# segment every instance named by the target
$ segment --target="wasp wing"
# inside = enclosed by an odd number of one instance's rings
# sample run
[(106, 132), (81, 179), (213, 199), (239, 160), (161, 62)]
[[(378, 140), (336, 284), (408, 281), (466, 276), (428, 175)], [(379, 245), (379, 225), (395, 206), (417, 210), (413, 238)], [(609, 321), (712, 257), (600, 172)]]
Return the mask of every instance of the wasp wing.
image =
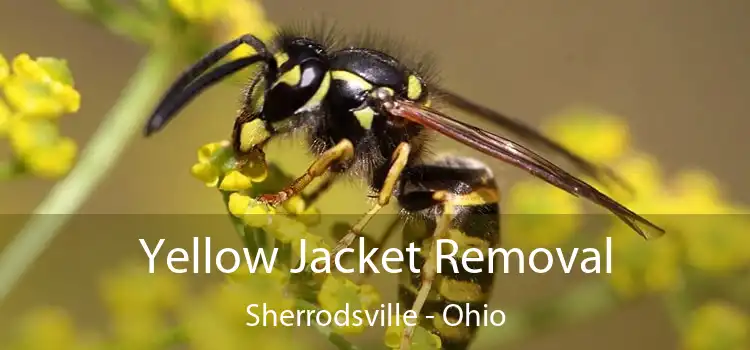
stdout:
[(441, 101), (445, 102), (451, 106), (472, 114), (494, 123), (513, 133), (520, 138), (540, 145), (563, 156), (587, 175), (603, 183), (604, 178), (607, 177), (632, 193), (633, 189), (627, 182), (610, 169), (605, 167), (599, 166), (588, 161), (559, 143), (553, 140), (531, 127), (519, 121), (476, 103), (469, 100), (455, 93), (439, 87), (432, 87), (440, 97)]
[[(572, 175), (540, 155), (513, 141), (462, 122), (450, 117), (439, 111), (420, 105), (408, 100), (397, 99), (383, 104), (383, 108), (389, 113), (393, 115), (427, 127), (488, 155), (511, 164), (573, 195), (583, 197), (609, 210), (646, 239), (662, 236), (665, 231), (580, 179)], [(642, 224), (657, 232), (645, 232), (639, 224)]]

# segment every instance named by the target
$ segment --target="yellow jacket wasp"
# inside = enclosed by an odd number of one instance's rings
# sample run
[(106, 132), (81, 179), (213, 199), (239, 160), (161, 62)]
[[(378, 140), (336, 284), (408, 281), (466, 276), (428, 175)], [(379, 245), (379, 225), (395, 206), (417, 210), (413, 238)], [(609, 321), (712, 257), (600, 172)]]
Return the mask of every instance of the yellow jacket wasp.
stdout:
[[(491, 171), (480, 161), (458, 156), (446, 156), (436, 159), (424, 159), (425, 134), (429, 131), (435, 131), (495, 158), (515, 166), (575, 196), (580, 196), (607, 209), (645, 238), (660, 236), (663, 230), (531, 150), (511, 140), (459, 121), (431, 106), (437, 100), (467, 112), (492, 120), (518, 137), (564, 156), (587, 175), (599, 180), (608, 177), (619, 181), (611, 171), (590, 163), (527, 126), (430, 83), (428, 73), (405, 64), (382, 50), (363, 45), (338, 47), (321, 36), (285, 30), (280, 32), (270, 48), (252, 35), (244, 35), (213, 50), (188, 69), (175, 81), (153, 113), (145, 129), (146, 136), (160, 130), (191, 100), (213, 84), (248, 66), (261, 63), (261, 70), (246, 90), (243, 105), (233, 127), (232, 142), (237, 155), (259, 152), (269, 139), (301, 130), (308, 136), (310, 150), (317, 158), (305, 173), (280, 192), (261, 196), (260, 200), (276, 205), (301, 192), (316, 178), (330, 172), (365, 177), (378, 201), (336, 246), (332, 255), (351, 244), (369, 220), (395, 196), (404, 213), (419, 217), (431, 233), (420, 234), (405, 230), (405, 245), (414, 242), (426, 248), (415, 263), (423, 265), (420, 276), (406, 275), (399, 291), (400, 301), (418, 313), (440, 315), (447, 304), (464, 303), (467, 307), (479, 310), (488, 298), (493, 283), (490, 275), (453, 274), (436, 279), (435, 248), (429, 243), (442, 238), (454, 238), (462, 249), (477, 242), (491, 246), (499, 244), (499, 194)], [(440, 316), (424, 322), (441, 337), (445, 349), (465, 349), (474, 337), (476, 326), (451, 327)], [(211, 67), (240, 45), (247, 45), (255, 49), (255, 54)], [(408, 349), (413, 329), (406, 329), (401, 348)]]

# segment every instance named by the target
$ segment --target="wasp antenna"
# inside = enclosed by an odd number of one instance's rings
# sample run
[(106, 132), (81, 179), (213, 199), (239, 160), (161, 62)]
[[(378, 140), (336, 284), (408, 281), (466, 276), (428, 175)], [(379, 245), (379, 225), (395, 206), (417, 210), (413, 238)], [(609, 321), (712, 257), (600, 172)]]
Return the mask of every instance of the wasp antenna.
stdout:
[(221, 65), (200, 77), (188, 85), (180, 92), (171, 96), (170, 100), (165, 100), (152, 115), (145, 128), (144, 133), (148, 136), (164, 127), (168, 121), (190, 102), (199, 95), (206, 89), (212, 86), (226, 77), (248, 66), (263, 60), (263, 57), (257, 55), (240, 58)]
[[(224, 44), (206, 54), (195, 63), (184, 71), (180, 75), (171, 85), (150, 117), (144, 130), (144, 135), (149, 136), (164, 127), (182, 107), (206, 88), (241, 69), (261, 60), (267, 63), (267, 74), (275, 74), (277, 69), (275, 59), (269, 52), (265, 44), (255, 36), (247, 34)], [(244, 57), (217, 67), (208, 74), (200, 76), (213, 65), (225, 57), (233, 50), (243, 44), (248, 45), (256, 51), (255, 55)]]

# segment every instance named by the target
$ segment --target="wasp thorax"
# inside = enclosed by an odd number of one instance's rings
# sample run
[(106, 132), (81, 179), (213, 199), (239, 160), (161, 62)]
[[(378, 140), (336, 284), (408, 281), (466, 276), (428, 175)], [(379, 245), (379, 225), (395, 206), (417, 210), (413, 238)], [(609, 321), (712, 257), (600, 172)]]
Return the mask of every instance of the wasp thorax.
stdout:
[(280, 121), (298, 113), (314, 109), (319, 106), (328, 91), (330, 84), (329, 63), (322, 48), (317, 43), (304, 38), (297, 38), (283, 43), (280, 52), (275, 55), (278, 67), (278, 75), (266, 92), (263, 109), (263, 118), (270, 122)]

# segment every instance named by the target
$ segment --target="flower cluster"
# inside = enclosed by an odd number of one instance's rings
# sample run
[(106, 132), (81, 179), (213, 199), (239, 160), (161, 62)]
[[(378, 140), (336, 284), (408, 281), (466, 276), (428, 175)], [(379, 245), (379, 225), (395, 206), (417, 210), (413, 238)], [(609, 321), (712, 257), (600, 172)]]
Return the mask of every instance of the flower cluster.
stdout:
[[(319, 221), (319, 211), (297, 195), (276, 208), (255, 200), (260, 193), (269, 193), (269, 182), (281, 181), (261, 153), (244, 155), (239, 161), (227, 141), (202, 146), (190, 173), (207, 186), (219, 190), (245, 244), (280, 247), (284, 263), (268, 273), (238, 274), (195, 295), (175, 276), (166, 272), (147, 275), (139, 265), (108, 275), (103, 284), (104, 301), (112, 317), (108, 335), (78, 332), (69, 315), (53, 308), (38, 311), (20, 323), (20, 337), (3, 349), (85, 349), (142, 348), (161, 349), (185, 346), (196, 349), (222, 349), (243, 348), (250, 344), (271, 349), (310, 348), (293, 334), (294, 328), (266, 326), (246, 327), (245, 305), (258, 302), (276, 310), (311, 308), (336, 312), (346, 303), (352, 311), (374, 309), (381, 301), (375, 287), (330, 274), (290, 274), (286, 269), (302, 256), (312, 261), (314, 248), (331, 249), (323, 236), (310, 232)], [(612, 187), (600, 188), (629, 207), (667, 229), (666, 237), (646, 242), (613, 217), (598, 232), (614, 237), (613, 263), (618, 269), (599, 285), (625, 299), (656, 293), (684, 296), (676, 305), (685, 349), (744, 349), (750, 342), (750, 316), (729, 299), (734, 296), (746, 303), (748, 294), (731, 282), (750, 271), (750, 236), (747, 232), (746, 208), (727, 202), (712, 175), (690, 169), (668, 177), (650, 156), (634, 150), (626, 122), (608, 113), (576, 110), (553, 119), (546, 127), (546, 132), (577, 153), (594, 162), (614, 165), (615, 170), (634, 186), (635, 196)], [(9, 62), (0, 55), (0, 136), (8, 140), (14, 154), (5, 164), (0, 159), (0, 179), (26, 173), (44, 177), (58, 177), (66, 173), (75, 159), (76, 144), (58, 132), (58, 117), (79, 110), (80, 98), (64, 60), (21, 55)], [(68, 9), (94, 17), (114, 31), (157, 47), (168, 44), (184, 58), (192, 58), (219, 44), (249, 32), (268, 43), (276, 29), (256, 0), (194, 0), (136, 1), (136, 7), (113, 1), (57, 0)], [(586, 211), (584, 202), (538, 180), (527, 180), (510, 187), (504, 211), (518, 215), (504, 222), (504, 245), (525, 248), (569, 244), (590, 227), (580, 220)], [(420, 326), (414, 332), (412, 349), (440, 349), (441, 339)], [(364, 327), (332, 325), (321, 332), (343, 349), (345, 341), (333, 336), (362, 333)], [(404, 327), (392, 327), (385, 330), (384, 343), (388, 348), (399, 349)], [(250, 48), (242, 45), (231, 53), (229, 59), (250, 54)], [(695, 289), (702, 293), (695, 303), (690, 295)], [(714, 299), (706, 298), (712, 288), (719, 290)], [(305, 255), (299, 242), (304, 238), (307, 242)], [(519, 334), (533, 334), (522, 325)]]
[[(442, 341), (438, 336), (428, 331), (422, 327), (417, 327), (414, 332), (412, 338), (412, 349), (419, 350), (437, 350), (442, 349)], [(384, 342), (389, 349), (400, 349), (403, 334), (405, 330), (403, 322), (398, 326), (389, 327), (386, 331)]]
[[(218, 29), (213, 31), (214, 41), (223, 42), (234, 39), (247, 33), (252, 33), (265, 42), (269, 41), (275, 33), (275, 26), (266, 17), (264, 9), (258, 1), (236, 0), (210, 0), (206, 1), (186, 0), (169, 0), (170, 7), (180, 16), (191, 23), (207, 26), (212, 26)], [(241, 57), (252, 53), (252, 48), (241, 46), (230, 54), (231, 58)]]
[[(132, 6), (126, 2), (90, 0), (56, 0), (65, 8), (87, 19), (97, 22), (114, 32), (151, 47), (170, 47), (179, 54), (178, 58), (192, 61), (217, 45), (234, 39), (245, 34), (250, 33), (268, 43), (276, 32), (276, 28), (267, 18), (259, 0), (137, 0), (137, 5)], [(228, 55), (230, 59), (241, 57), (252, 53), (252, 49), (243, 44)]]
[[(635, 150), (625, 122), (615, 116), (599, 112), (592, 113), (578, 110), (553, 118), (545, 129), (563, 145), (595, 162), (614, 165), (613, 170), (628, 181), (635, 193), (629, 193), (612, 186), (599, 188), (626, 206), (666, 229), (667, 234), (657, 239), (646, 241), (615, 218), (611, 218), (611, 224), (600, 229), (608, 236), (613, 237), (613, 264), (618, 269), (608, 276), (611, 288), (622, 297), (630, 298), (649, 293), (689, 293), (695, 289), (705, 289), (707, 284), (714, 283), (729, 285), (750, 268), (750, 236), (747, 231), (750, 221), (746, 215), (737, 215), (748, 212), (745, 207), (731, 203), (723, 196), (717, 182), (711, 175), (699, 170), (686, 170), (669, 177), (662, 173), (657, 162), (650, 156)], [(555, 188), (530, 179), (515, 185), (509, 192), (508, 207), (512, 212), (535, 213), (580, 214), (584, 211), (579, 201)], [(515, 230), (508, 230), (507, 243), (518, 246), (546, 246), (567, 244), (574, 237), (583, 236), (582, 215), (562, 215), (551, 222), (541, 220), (520, 225), (508, 224)], [(712, 317), (746, 321), (748, 316), (729, 304), (720, 303), (703, 306), (694, 311), (695, 317), (684, 341), (693, 349), (714, 349), (719, 336), (717, 327), (709, 327), (707, 322), (697, 320)], [(724, 330), (735, 333), (726, 336), (736, 346), (747, 343), (745, 326), (734, 326)]]
[(57, 178), (66, 174), (74, 163), (77, 151), (77, 146), (73, 139), (60, 134), (59, 120), (62, 115), (78, 112), (80, 105), (80, 94), (75, 90), (72, 76), (64, 60), (46, 57), (33, 58), (24, 53), (16, 56), (10, 63), (0, 54), (0, 86), (4, 98), (0, 98), (0, 137), (7, 139), (13, 152), (11, 159), (0, 160), (0, 178), (8, 178), (24, 174), (28, 174), (44, 178)]
[[(322, 309), (334, 313), (339, 310), (343, 310), (348, 305), (352, 313), (358, 310), (371, 310), (380, 304), (380, 296), (372, 285), (358, 285), (348, 279), (329, 275), (325, 279), (320, 288), (317, 298), (318, 303)], [(334, 330), (342, 334), (358, 334), (365, 330), (365, 324), (355, 325), (357, 324), (351, 323), (340, 325), (334, 325)]]
[(691, 350), (724, 349), (746, 349), (748, 344), (750, 344), (750, 316), (745, 314), (736, 307), (721, 301), (710, 301), (696, 309), (690, 316), (689, 323), (686, 334), (686, 349)]
[(249, 161), (240, 166), (233, 157), (229, 149), (229, 142), (223, 141), (206, 144), (200, 147), (197, 154), (198, 162), (191, 167), (191, 173), (198, 179), (202, 181), (209, 187), (217, 187), (223, 191), (239, 191), (251, 189), (253, 183), (258, 183), (264, 181), (268, 174), (268, 170), (261, 158), (259, 161)]
[[(216, 187), (228, 194), (226, 203), (229, 213), (240, 220), (248, 228), (261, 229), (254, 234), (271, 236), (275, 246), (291, 247), (291, 258), (304, 258), (308, 267), (316, 255), (312, 252), (319, 247), (331, 252), (331, 247), (322, 236), (312, 233), (309, 228), (317, 223), (319, 214), (314, 207), (308, 207), (301, 196), (294, 196), (285, 201), (280, 208), (269, 206), (255, 199), (258, 192), (253, 189), (268, 179), (268, 168), (261, 154), (245, 154), (241, 162), (235, 159), (228, 142), (214, 142), (202, 146), (198, 152), (198, 162), (190, 169), (193, 175), (210, 187)], [(296, 291), (297, 296), (314, 295), (313, 303), (318, 307), (333, 314), (348, 305), (351, 313), (361, 310), (370, 310), (380, 305), (380, 296), (373, 286), (365, 284), (358, 284), (348, 279), (331, 274), (323, 276), (315, 275), (306, 280), (298, 278), (290, 282), (287, 274), (283, 280), (293, 284), (286, 289)], [(419, 326), (415, 333), (414, 349), (440, 349), (440, 339)], [(365, 328), (364, 324), (357, 325), (353, 324), (341, 325), (334, 322), (331, 326), (334, 332), (340, 334), (360, 334)], [(388, 346), (398, 348), (394, 338), (400, 338), (403, 331), (402, 327), (387, 329), (385, 338)], [(306, 243), (303, 253), (300, 242), (304, 239)]]
[(124, 266), (110, 273), (102, 282), (102, 294), (110, 316), (110, 331), (106, 334), (78, 330), (70, 315), (58, 309), (49, 308), (38, 310), (27, 317), (26, 321), (21, 324), (19, 335), (11, 344), (3, 344), (4, 349), (71, 349), (101, 350), (117, 348), (124, 349), (163, 349), (177, 346), (187, 346), (192, 349), (238, 349), (253, 344), (265, 349), (307, 349), (305, 345), (292, 336), (293, 328), (269, 325), (246, 328), (247, 315), (243, 306), (249, 304), (264, 304), (277, 311), (291, 309), (295, 300), (287, 296), (288, 274), (277, 270), (268, 273), (260, 272), (252, 275), (230, 276), (227, 282), (215, 285), (199, 293), (190, 293), (180, 278), (166, 271), (146, 275), (147, 268), (138, 264)]

